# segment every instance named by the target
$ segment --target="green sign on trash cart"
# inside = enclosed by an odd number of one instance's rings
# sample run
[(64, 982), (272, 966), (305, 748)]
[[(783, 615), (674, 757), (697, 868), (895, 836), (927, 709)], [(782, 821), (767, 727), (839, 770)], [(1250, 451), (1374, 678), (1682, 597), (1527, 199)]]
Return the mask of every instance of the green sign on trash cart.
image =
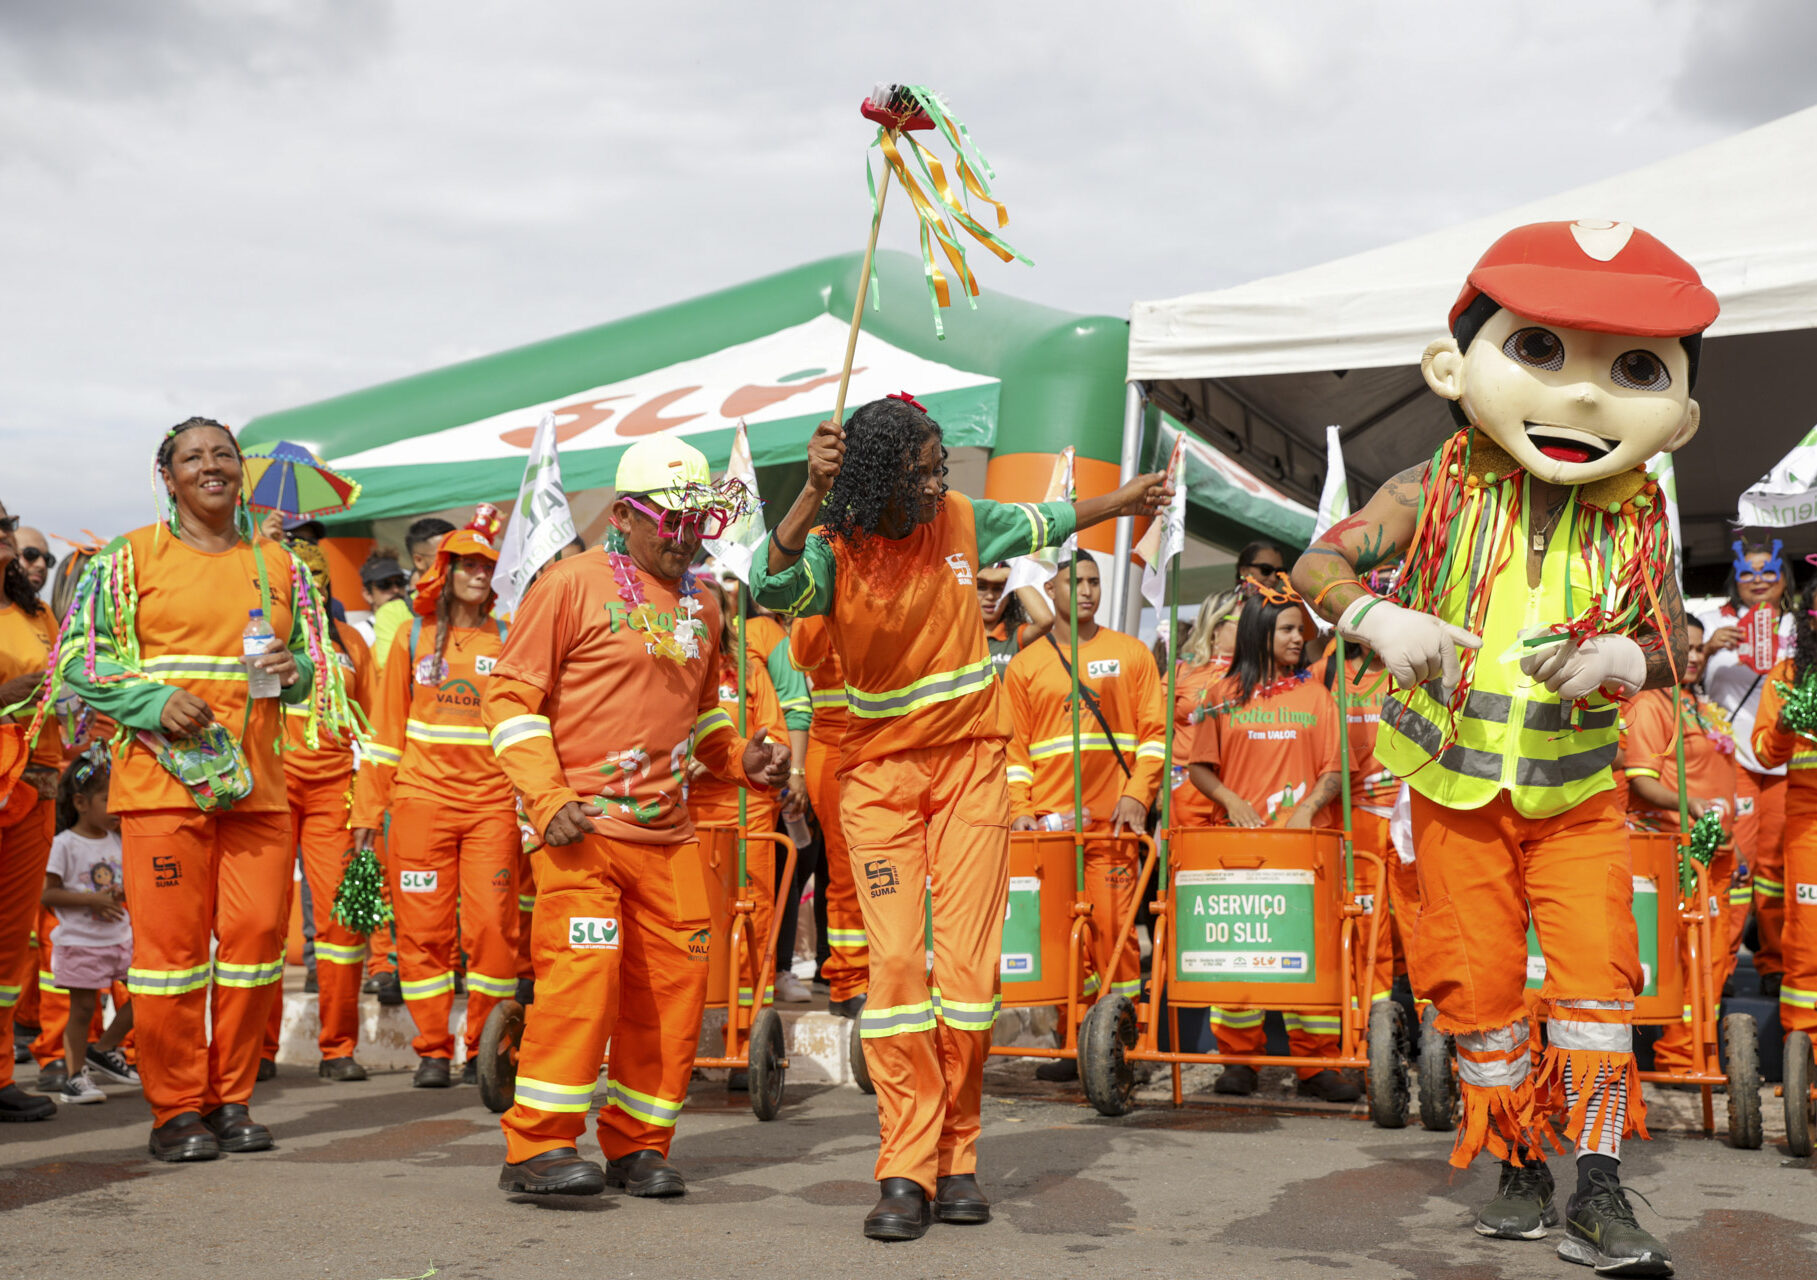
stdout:
[(1316, 944), (1314, 922), (1314, 872), (1309, 869), (1180, 870), (1175, 877), (1175, 931), (1178, 975), (1182, 980), (1302, 983), (1312, 981), (1316, 972)]
[(1036, 982), (1042, 979), (1041, 921), (1040, 912), (1040, 878), (1033, 876), (1015, 876), (1010, 878), (1003, 932), (1000, 972), (1002, 982)]
[[(1654, 996), (1658, 994), (1658, 940), (1659, 896), (1657, 883), (1651, 877), (1633, 876), (1633, 913), (1637, 928), (1643, 984), (1638, 996)], [(1535, 990), (1541, 987), (1546, 973), (1546, 962), (1540, 951), (1536, 930), (1530, 922), (1527, 932), (1527, 989)]]

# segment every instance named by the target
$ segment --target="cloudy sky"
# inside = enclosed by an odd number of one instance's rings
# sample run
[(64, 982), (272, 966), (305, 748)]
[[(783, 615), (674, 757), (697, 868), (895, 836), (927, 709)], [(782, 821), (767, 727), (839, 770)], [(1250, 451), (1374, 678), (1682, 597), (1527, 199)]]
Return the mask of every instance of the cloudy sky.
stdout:
[[(1126, 314), (1129, 302), (1239, 283), (1396, 240), (1656, 160), (1817, 102), (1817, 6), (1795, 0), (1425, 3), (930, 2), (888, 10), (848, 3), (624, 4), (616, 0), (157, 0), (6, 0), (0, 11), (0, 491), (10, 510), (52, 530), (116, 532), (151, 518), (148, 458), (163, 427), (194, 412), (232, 421), (621, 316), (862, 245), (867, 216), (859, 101), (875, 79), (919, 81), (939, 88), (986, 148), (1033, 270), (980, 264), (983, 286), (1080, 311)], [(913, 246), (907, 222), (891, 221), (889, 243)]]

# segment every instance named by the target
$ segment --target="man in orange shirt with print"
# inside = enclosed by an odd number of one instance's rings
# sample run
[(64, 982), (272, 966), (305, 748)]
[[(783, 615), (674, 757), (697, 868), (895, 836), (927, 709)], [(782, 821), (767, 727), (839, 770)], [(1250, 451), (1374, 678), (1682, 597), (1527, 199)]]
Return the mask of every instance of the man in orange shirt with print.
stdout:
[[(760, 731), (743, 741), (719, 701), (720, 609), (688, 573), (704, 533), (717, 536), (736, 497), (711, 485), (705, 456), (680, 439), (659, 435), (632, 444), (620, 459), (607, 545), (550, 566), (527, 593), (484, 694), (482, 713), (495, 752), (546, 845), (533, 855), (536, 895), (531, 932), (536, 988), (520, 1049), (514, 1104), (500, 1121), (508, 1142), (501, 1191), (589, 1196), (612, 1184), (646, 1198), (681, 1195), (685, 1180), (665, 1159), (691, 1076), (707, 985), (705, 958), (690, 955), (689, 937), (709, 924), (708, 887), (682, 788), (694, 758), (726, 781), (769, 790), (787, 781), (789, 752)], [(577, 1148), (609, 1040), (613, 1052), (597, 1131), (608, 1169), (580, 1157)]]
[[(906, 394), (873, 401), (855, 411), (848, 427), (823, 422), (808, 445), (809, 482), (753, 566), (753, 593), (761, 604), (793, 615), (826, 614), (846, 682), (849, 723), (841, 748), (840, 805), (870, 948), (870, 992), (859, 1023), (880, 1112), (879, 1201), (864, 1222), (867, 1237), (886, 1240), (919, 1239), (935, 1216), (948, 1223), (988, 1222), (991, 1210), (974, 1179), (983, 1065), (997, 1008), (1001, 926), (1007, 899), (1009, 804), (1004, 758), (1010, 718), (993, 671), (975, 581), (980, 566), (1063, 542), (1078, 527), (1155, 510), (1171, 492), (1160, 475), (1142, 476), (1113, 494), (1078, 502), (1004, 505), (947, 493), (941, 428)], [(931, 882), (935, 958), (931, 984), (925, 960), (923, 885)]]

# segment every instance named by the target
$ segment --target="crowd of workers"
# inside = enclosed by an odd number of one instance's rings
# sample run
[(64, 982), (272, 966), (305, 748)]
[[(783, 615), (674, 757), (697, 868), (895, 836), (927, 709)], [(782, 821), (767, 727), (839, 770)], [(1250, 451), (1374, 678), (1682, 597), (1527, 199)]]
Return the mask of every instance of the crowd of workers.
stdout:
[[(1099, 919), (1122, 920), (1138, 911), (1136, 833), (1153, 828), (1167, 787), (1173, 827), (1335, 827), (1346, 771), (1356, 842), (1391, 870), (1371, 892), (1393, 922), (1368, 990), (1383, 1000), (1405, 960), (1420, 893), (1416, 865), (1391, 835), (1401, 784), (1373, 755), (1384, 681), (1353, 658), (1342, 672), (1271, 543), (1243, 548), (1235, 586), (1204, 600), (1175, 654), (1099, 624), (1100, 558), (1065, 555), (1044, 586), (1009, 587), (1011, 564), (1101, 520), (1155, 509), (1159, 477), (1080, 504), (998, 505), (946, 493), (940, 436), (914, 402), (895, 397), (863, 407), (868, 448), (849, 454), (837, 428), (817, 435), (808, 491), (777, 527), (747, 586), (694, 569), (716, 511), (703, 458), (682, 442), (656, 438), (626, 452), (607, 546), (567, 548), (506, 624), (493, 615), (498, 522), (416, 521), (401, 548), (366, 560), (360, 601), (334, 599), (315, 523), (251, 525), (241, 499), (239, 445), (219, 423), (191, 418), (161, 439), (156, 464), (170, 504), (157, 523), (59, 561), (42, 535), (0, 509), (0, 705), (40, 731), (0, 817), (0, 1023), (39, 1066), (30, 1092), (0, 1063), (0, 1120), (29, 1120), (106, 1097), (101, 1084), (140, 1085), (153, 1109), (150, 1154), (176, 1162), (269, 1148), (273, 1137), (249, 1112), (255, 1083), (275, 1070), (285, 930), (297, 865), (310, 902), (321, 1077), (365, 1080), (357, 1055), (362, 991), (410, 1011), (419, 1088), (474, 1082), (479, 1032), (496, 1001), (532, 996), (500, 1186), (517, 1192), (679, 1194), (686, 1182), (665, 1158), (691, 1079), (705, 988), (696, 942), (715, 890), (696, 850), (694, 826), (812, 824), (820, 857), (783, 886), (768, 844), (750, 844), (759, 938), (812, 877), (824, 912), (818, 972), (833, 1012), (858, 1019), (881, 1110), (880, 1199), (865, 1230), (884, 1239), (990, 1216), (974, 1177), (980, 1070), (997, 1008), (998, 975), (984, 939), (1005, 916), (1004, 831), (1086, 825), (1086, 895)], [(1625, 702), (1617, 777), (1634, 828), (1678, 828), (1675, 722), (1683, 722), (1690, 815), (1716, 808), (1733, 819), (1713, 880), (1726, 888), (1719, 981), (1754, 916), (1754, 962), (1788, 1029), (1817, 1029), (1817, 918), (1812, 744), (1782, 729), (1778, 693), (1817, 667), (1817, 624), (1778, 545), (1739, 549), (1728, 603), (1693, 632), (1683, 691), (1653, 690)], [(207, 805), (157, 745), (211, 733), (237, 746), (244, 778), (230, 805)], [(381, 852), (394, 928), (364, 936), (332, 910), (351, 852)], [(1134, 996), (1144, 982), (1137, 938), (1100, 930), (1091, 989)], [(1211, 1022), (1222, 1052), (1260, 1053), (1262, 1013), (1217, 1008)], [(1286, 1015), (1295, 1056), (1335, 1055), (1336, 1017)], [(604, 1171), (576, 1150), (609, 1040), (612, 1054), (599, 1125)], [(1303, 1096), (1354, 1101), (1357, 1081), (1315, 1062), (1298, 1069)], [(767, 999), (802, 1002), (790, 922)], [(863, 491), (910, 459), (895, 505), (863, 514)], [(278, 639), (246, 658), (242, 631), (257, 609)], [(1216, 1092), (1253, 1093), (1256, 1069), (1231, 1065)], [(455, 1074), (454, 998), (465, 988), (464, 1070)], [(930, 987), (919, 885), (936, 904)], [(1689, 1061), (1688, 1033), (1671, 1030), (1655, 1054)], [(1772, 675), (1739, 660), (1744, 643), (1771, 649)], [(252, 697), (249, 670), (278, 677), (277, 699)], [(1763, 639), (1747, 623), (1766, 605), (1781, 622)], [(1048, 1080), (1077, 1072), (1065, 1057), (1039, 1068)], [(1350, 681), (1346, 726), (1333, 690)]]

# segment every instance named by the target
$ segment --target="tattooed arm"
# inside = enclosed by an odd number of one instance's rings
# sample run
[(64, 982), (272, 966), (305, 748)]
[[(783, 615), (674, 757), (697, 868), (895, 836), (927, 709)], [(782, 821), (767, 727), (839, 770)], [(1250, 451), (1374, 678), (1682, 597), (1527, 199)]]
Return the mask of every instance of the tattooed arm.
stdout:
[(1336, 770), (1323, 775), (1314, 783), (1307, 796), (1293, 808), (1285, 821), (1277, 824), (1292, 828), (1308, 829), (1312, 827), (1315, 820), (1328, 805), (1339, 796), (1341, 788), (1341, 776)]
[[(1678, 574), (1675, 562), (1669, 568), (1659, 602), (1666, 626), (1665, 644), (1646, 650), (1646, 679), (1642, 689), (1671, 688), (1677, 683), (1677, 674), (1683, 674), (1688, 652), (1688, 630), (1683, 602), (1678, 585)], [(1643, 629), (1635, 638), (1645, 645), (1658, 634), (1656, 629), (1650, 626)]]
[(1367, 592), (1357, 578), (1381, 566), (1400, 562), (1411, 544), (1419, 512), (1422, 484), (1427, 464), (1422, 463), (1397, 474), (1377, 491), (1360, 513), (1330, 528), (1296, 563), (1291, 574), (1294, 585), (1309, 603), (1322, 597), (1317, 612), (1334, 623), (1354, 600)]

